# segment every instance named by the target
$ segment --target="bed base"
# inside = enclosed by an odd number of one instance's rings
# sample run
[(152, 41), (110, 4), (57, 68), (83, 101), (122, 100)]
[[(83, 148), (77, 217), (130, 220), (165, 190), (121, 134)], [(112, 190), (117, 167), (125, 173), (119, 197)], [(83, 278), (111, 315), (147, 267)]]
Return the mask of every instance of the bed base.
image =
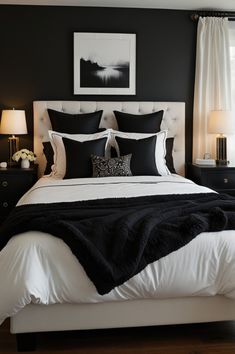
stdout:
[(37, 346), (37, 338), (36, 333), (21, 333), (16, 335), (17, 351), (20, 352), (28, 352), (35, 351)]
[(212, 297), (193, 297), (162, 299), (147, 299), (116, 302), (85, 304), (67, 304), (43, 305), (28, 305), (11, 319), (11, 333), (17, 334), (18, 350), (23, 351), (31, 350), (35, 349), (36, 339), (35, 333), (40, 332), (78, 330), (109, 328), (135, 327), (161, 325), (195, 323), (205, 322), (226, 321), (235, 319), (235, 301), (221, 296), (214, 296)]

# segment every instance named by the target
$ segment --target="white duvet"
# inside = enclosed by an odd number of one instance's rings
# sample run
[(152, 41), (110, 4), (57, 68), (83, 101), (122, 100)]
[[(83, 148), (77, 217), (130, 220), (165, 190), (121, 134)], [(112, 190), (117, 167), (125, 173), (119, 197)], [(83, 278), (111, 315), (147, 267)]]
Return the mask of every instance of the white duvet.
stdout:
[[(5, 318), (14, 314), (31, 302), (41, 304), (93, 302), (124, 300), (136, 298), (160, 298), (190, 296), (205, 296), (221, 294), (231, 298), (235, 298), (235, 231), (225, 231), (213, 233), (202, 233), (187, 245), (175, 252), (149, 265), (145, 269), (122, 285), (103, 296), (99, 295), (80, 264), (66, 244), (61, 240), (48, 234), (37, 232), (28, 232), (12, 238), (0, 253), (0, 325)], [(43, 203), (94, 199), (112, 197), (127, 197), (160, 194), (203, 193), (211, 191), (179, 176), (172, 175), (163, 177), (120, 177), (60, 180), (50, 177), (41, 178), (31, 190), (21, 198), (19, 205), (35, 203)]]

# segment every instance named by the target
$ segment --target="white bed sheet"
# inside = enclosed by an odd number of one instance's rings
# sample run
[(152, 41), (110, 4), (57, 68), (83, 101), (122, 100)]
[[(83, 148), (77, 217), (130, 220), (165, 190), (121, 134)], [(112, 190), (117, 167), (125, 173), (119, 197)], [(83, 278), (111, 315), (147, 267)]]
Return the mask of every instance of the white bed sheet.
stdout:
[[(123, 284), (104, 296), (99, 295), (77, 259), (65, 243), (61, 240), (48, 234), (37, 232), (28, 232), (12, 238), (0, 253), (0, 324), (7, 317), (13, 315), (25, 306), (31, 302), (41, 304), (93, 302), (130, 300), (135, 298), (163, 298), (193, 296), (210, 296), (221, 294), (235, 299), (235, 231), (224, 231), (215, 233), (202, 233), (187, 245), (175, 252), (149, 265), (145, 269)], [(31, 190), (19, 201), (19, 205), (34, 203), (45, 203), (63, 201), (85, 200), (112, 197), (127, 197), (160, 194), (204, 193), (212, 191), (207, 188), (199, 186), (184, 178), (176, 175), (161, 177), (129, 177), (59, 180), (49, 177), (42, 177)]]
[(61, 180), (54, 177), (44, 176), (20, 199), (18, 205), (40, 203), (44, 203), (66, 201), (89, 200), (96, 199), (130, 197), (150, 195), (163, 194), (203, 193), (210, 192), (212, 191), (208, 188), (197, 185), (190, 180), (175, 174), (165, 176), (139, 176), (117, 177), (90, 178), (70, 179)]

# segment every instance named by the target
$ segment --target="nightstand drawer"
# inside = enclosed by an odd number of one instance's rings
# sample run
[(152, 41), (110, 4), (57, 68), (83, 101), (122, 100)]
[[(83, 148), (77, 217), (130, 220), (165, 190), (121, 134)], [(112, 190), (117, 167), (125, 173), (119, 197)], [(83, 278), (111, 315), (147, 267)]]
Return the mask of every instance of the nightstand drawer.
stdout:
[(217, 189), (235, 189), (235, 174), (234, 172), (226, 171), (220, 171), (222, 172), (217, 171), (217, 173), (212, 172), (208, 172), (206, 178), (206, 185), (209, 187)]
[(8, 214), (11, 209), (15, 206), (16, 202), (13, 200), (1, 199), (0, 202), (0, 212), (1, 216), (3, 213), (3, 215)]
[(27, 169), (21, 169), (20, 167), (0, 168), (0, 223), (3, 222), (22, 196), (33, 186), (37, 179), (37, 165), (33, 165)]
[(14, 192), (18, 190), (21, 191), (22, 189), (22, 187), (27, 190), (28, 186), (31, 186), (32, 184), (32, 176), (31, 174), (27, 175), (6, 175), (2, 174), (0, 177), (0, 192), (9, 192), (14, 190)]
[(7, 178), (1, 178), (0, 176), (0, 191), (3, 191), (9, 188), (9, 182)]
[(235, 196), (235, 165), (222, 166), (224, 165), (210, 166), (202, 166), (194, 164), (188, 164), (188, 177), (198, 184), (208, 187), (218, 192), (231, 194), (231, 195)]

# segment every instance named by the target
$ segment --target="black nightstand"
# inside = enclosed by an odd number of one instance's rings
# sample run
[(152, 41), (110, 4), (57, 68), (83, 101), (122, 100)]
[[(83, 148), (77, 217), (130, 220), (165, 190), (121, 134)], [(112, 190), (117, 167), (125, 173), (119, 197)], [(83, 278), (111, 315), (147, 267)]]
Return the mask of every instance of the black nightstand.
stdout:
[(188, 166), (188, 178), (191, 179), (198, 184), (205, 186), (222, 193), (227, 193), (235, 196), (235, 166), (225, 165), (227, 166), (205, 166), (193, 164)]
[(19, 167), (0, 168), (0, 223), (5, 220), (8, 215), (13, 208), (21, 197), (26, 191), (30, 189), (37, 180), (37, 165), (33, 165), (33, 166), (27, 169), (23, 169)]

